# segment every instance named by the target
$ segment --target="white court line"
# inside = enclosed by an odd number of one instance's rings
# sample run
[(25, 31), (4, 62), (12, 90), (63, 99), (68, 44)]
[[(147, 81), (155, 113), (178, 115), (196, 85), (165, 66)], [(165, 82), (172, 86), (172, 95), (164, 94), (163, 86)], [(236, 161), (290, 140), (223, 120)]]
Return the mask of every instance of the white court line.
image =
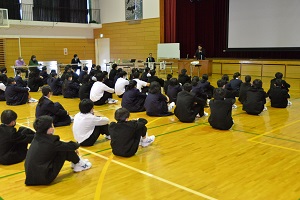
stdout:
[[(119, 165), (134, 171), (152, 178), (160, 181), (178, 188), (184, 190), (193, 194), (204, 198), (210, 200), (216, 200), (218, 199), (209, 196), (200, 192), (196, 191), (186, 187), (173, 182), (167, 180), (149, 173), (138, 169), (125, 164), (115, 160), (112, 160), (112, 162)], [(88, 150), (84, 148), (79, 147), (79, 149), (86, 152), (101, 158), (107, 160), (110, 158), (101, 155), (92, 151)], [(20, 123), (15, 123), (17, 124), (28, 128), (33, 130), (31, 127), (25, 126)]]

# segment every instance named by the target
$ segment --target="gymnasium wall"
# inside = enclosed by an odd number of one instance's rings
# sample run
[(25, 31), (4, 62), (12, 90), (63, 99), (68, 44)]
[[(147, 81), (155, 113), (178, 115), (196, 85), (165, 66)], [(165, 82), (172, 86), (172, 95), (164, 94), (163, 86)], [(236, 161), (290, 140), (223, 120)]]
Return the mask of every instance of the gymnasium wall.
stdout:
[(102, 24), (102, 28), (94, 29), (94, 38), (96, 39), (100, 37), (100, 34), (104, 34), (104, 38), (110, 38), (110, 54), (111, 60), (125, 59), (129, 59), (134, 58), (138, 60), (145, 60), (150, 52), (152, 53), (154, 58), (157, 59), (157, 44), (160, 43), (160, 18), (152, 18), (150, 19), (144, 19), (135, 24), (131, 24), (128, 22), (118, 22), (114, 23)]

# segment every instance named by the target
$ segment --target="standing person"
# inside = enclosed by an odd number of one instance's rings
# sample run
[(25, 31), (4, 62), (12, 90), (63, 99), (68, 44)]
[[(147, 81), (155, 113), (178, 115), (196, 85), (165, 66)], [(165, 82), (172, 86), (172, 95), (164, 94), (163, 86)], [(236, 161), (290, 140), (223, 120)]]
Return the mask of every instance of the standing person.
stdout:
[(81, 66), (79, 66), (77, 65), (82, 63), (81, 62), (77, 54), (74, 54), (73, 59), (71, 61), (73, 71), (76, 73), (79, 68), (80, 71), (81, 73)]
[(197, 115), (200, 117), (204, 116), (208, 116), (208, 114), (204, 111), (204, 107), (206, 103), (206, 101), (198, 97), (193, 93), (191, 91), (193, 86), (189, 83), (185, 83), (183, 86), (183, 91), (179, 92), (177, 96), (177, 101), (176, 106), (174, 112), (175, 116), (182, 122), (187, 122), (189, 123), (194, 121)]
[(267, 93), (266, 93), (262, 87), (262, 81), (258, 79), (255, 79), (251, 87), (247, 92), (246, 100), (245, 101), (243, 104), (243, 110), (252, 115), (256, 115), (260, 114), (263, 110), (267, 110), (266, 106), (265, 108), (264, 106), (266, 102)]
[(152, 58), (152, 53), (149, 53), (149, 55), (146, 59), (146, 62), (155, 62), (155, 60), (153, 56)]
[(124, 94), (122, 98), (122, 102), (121, 103), (122, 107), (126, 108), (129, 112), (141, 112), (145, 111), (144, 105), (147, 95), (143, 93), (140, 92), (137, 88), (137, 83), (135, 80), (131, 80), (130, 82), (129, 80), (129, 85), (128, 85)]
[(35, 114), (36, 118), (41, 117), (39, 116), (47, 115), (53, 118), (53, 123), (55, 127), (64, 126), (70, 125), (71, 121), (71, 117), (69, 116), (69, 112), (65, 110), (63, 106), (58, 102), (54, 103), (50, 100), (51, 94), (52, 92), (50, 86), (43, 86), (42, 89), (42, 97), (40, 98), (36, 107), (36, 112)]
[(110, 140), (110, 136), (108, 131), (108, 127), (109, 119), (106, 117), (95, 116), (94, 113), (94, 103), (89, 99), (83, 99), (79, 104), (79, 110), (81, 111), (74, 116), (73, 129), (72, 127), (74, 137), (76, 141), (81, 145), (79, 146), (93, 146), (97, 140), (100, 135), (101, 134), (106, 135), (105, 138)]
[(231, 128), (234, 122), (233, 123), (232, 114), (232, 106), (234, 103), (233, 99), (227, 98), (225, 98), (226, 92), (227, 91), (223, 88), (215, 88), (213, 98), (209, 103), (211, 113), (209, 117), (208, 121), (213, 128), (223, 130), (227, 130)]
[(1, 115), (0, 136), (0, 164), (4, 165), (8, 165), (15, 164), (21, 162), (25, 159), (27, 152), (27, 148), (29, 142), (30, 144), (33, 139), (35, 132), (28, 128), (22, 127), (20, 127), (18, 131), (15, 127), (17, 118), (17, 113), (16, 113), (12, 110), (4, 110)]
[(173, 114), (174, 113), (170, 112), (175, 105), (175, 103), (173, 102), (168, 105), (169, 99), (169, 98), (161, 93), (161, 87), (159, 83), (155, 81), (150, 84), (149, 92), (146, 98), (145, 103), (144, 105), (146, 110), (146, 114), (149, 116), (168, 116)]
[(127, 72), (125, 71), (121, 71), (123, 72), (120, 72), (119, 76), (120, 76), (117, 80), (115, 84), (115, 91), (116, 95), (120, 98), (122, 98), (123, 95), (125, 91), (126, 86), (130, 83), (129, 82), (127, 79)]
[(275, 84), (274, 82), (274, 87), (271, 87), (268, 92), (268, 95), (271, 101), (271, 107), (280, 108), (286, 108), (288, 105), (288, 98), (290, 98), (290, 95), (288, 94), (288, 90), (284, 88), (282, 82), (284, 82), (280, 79), (276, 79)]
[(151, 70), (155, 70), (156, 69), (155, 60), (153, 56), (152, 58), (152, 53), (149, 53), (149, 55), (146, 59), (147, 65)]
[(200, 44), (199, 46), (198, 44), (198, 49), (196, 51), (194, 55), (194, 59), (195, 58), (198, 60), (205, 60), (205, 51)]
[(133, 156), (137, 152), (139, 145), (146, 147), (153, 143), (155, 139), (155, 135), (147, 136), (147, 126), (146, 128), (147, 120), (140, 117), (138, 120), (129, 120), (130, 112), (125, 108), (118, 108), (115, 113), (115, 118), (118, 122), (111, 122), (109, 126), (109, 130), (111, 137), (111, 145), (113, 154), (119, 156), (125, 157), (129, 157)]
[(78, 172), (89, 169), (92, 165), (87, 159), (83, 159), (78, 156), (78, 152), (79, 144), (73, 141), (67, 142), (61, 141), (59, 136), (54, 134), (55, 128), (54, 130), (52, 118), (49, 116), (41, 116), (35, 120), (33, 125), (35, 130), (36, 130), (36, 134), (27, 153), (25, 163), (25, 171), (26, 175), (25, 184), (28, 185), (48, 185), (56, 178), (64, 164), (65, 160), (72, 162), (72, 167), (74, 172)]
[(105, 76), (103, 73), (99, 73), (101, 74), (97, 74), (96, 77), (97, 80), (93, 85), (90, 92), (90, 98), (94, 103), (94, 105), (104, 105), (105, 103), (114, 104), (112, 103), (117, 103), (117, 100), (112, 99), (112, 93), (114, 93), (114, 89), (109, 87), (103, 83)]
[(243, 104), (246, 99), (247, 95), (247, 91), (251, 88), (251, 77), (250, 75), (246, 75), (245, 78), (245, 82), (241, 84), (239, 92), (239, 96), (238, 100)]
[(9, 79), (8, 77), (8, 85), (6, 86), (5, 93), (6, 104), (9, 105), (19, 105), (26, 104), (29, 98), (30, 98), (29, 94), (30, 88), (26, 87), (21, 87), (16, 85), (15, 79), (10, 77)]

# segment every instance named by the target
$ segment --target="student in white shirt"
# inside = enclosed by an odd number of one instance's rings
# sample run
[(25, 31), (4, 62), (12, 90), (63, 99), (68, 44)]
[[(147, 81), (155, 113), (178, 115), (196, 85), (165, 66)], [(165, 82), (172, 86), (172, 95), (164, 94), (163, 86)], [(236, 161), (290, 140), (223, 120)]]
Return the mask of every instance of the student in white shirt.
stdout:
[(114, 93), (114, 89), (109, 87), (103, 83), (105, 75), (102, 73), (98, 73), (96, 76), (97, 81), (94, 83), (91, 89), (90, 94), (90, 98), (94, 103), (94, 105), (103, 105), (106, 103), (115, 103), (118, 101), (113, 99), (112, 98), (112, 93)]
[(94, 144), (97, 140), (100, 134), (106, 134), (105, 139), (110, 139), (110, 135), (108, 131), (108, 127), (109, 119), (106, 117), (95, 116), (94, 113), (94, 103), (89, 99), (83, 99), (79, 104), (79, 108), (80, 112), (75, 115), (73, 125), (73, 134), (76, 141), (82, 146), (93, 146)]
[(141, 74), (137, 71), (133, 73), (133, 81), (134, 79), (137, 83), (137, 84), (136, 88), (139, 89), (140, 92), (142, 92), (142, 88), (149, 87), (150, 85), (151, 84), (139, 79), (140, 75)]
[(129, 84), (129, 82), (126, 78), (127, 74), (127, 72), (123, 71), (121, 71), (119, 75), (120, 76), (117, 80), (115, 84), (115, 92), (117, 96), (118, 94), (118, 97), (122, 98), (123, 95), (125, 91), (125, 87)]

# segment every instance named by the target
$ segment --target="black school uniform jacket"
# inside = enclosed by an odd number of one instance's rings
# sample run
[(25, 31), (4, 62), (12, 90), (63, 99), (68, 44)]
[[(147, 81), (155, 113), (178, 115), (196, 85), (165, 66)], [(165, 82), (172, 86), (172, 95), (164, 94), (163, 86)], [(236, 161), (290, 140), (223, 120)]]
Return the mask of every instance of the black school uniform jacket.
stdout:
[(66, 98), (74, 98), (79, 97), (79, 92), (80, 86), (77, 82), (66, 80), (65, 80), (64, 84), (63, 97)]
[(54, 104), (51, 100), (45, 97), (41, 97), (44, 98), (43, 103), (38, 103), (38, 105), (36, 107), (36, 112), (35, 114), (36, 118), (41, 117), (39, 116), (47, 115), (52, 117), (53, 118), (53, 122), (56, 123), (57, 121), (57, 119), (68, 116), (67, 111), (56, 106)]
[(195, 120), (195, 116), (199, 113), (195, 113), (194, 109), (193, 108), (195, 101), (198, 105), (199, 104), (204, 107), (206, 101), (198, 97), (193, 93), (185, 91), (182, 91), (178, 93), (177, 97), (177, 101), (176, 106), (174, 111), (175, 115), (180, 121), (185, 122), (192, 122)]
[(271, 101), (271, 107), (280, 108), (286, 108), (288, 103), (288, 98), (290, 98), (290, 95), (289, 95), (287, 90), (280, 87), (274, 87), (276, 88), (271, 88), (268, 92), (269, 97)]
[(169, 97), (169, 102), (175, 102), (176, 105), (177, 97), (178, 93), (182, 91), (182, 87), (179, 85), (177, 85), (173, 86), (169, 85), (168, 88), (167, 96)]
[(6, 104), (9, 105), (18, 105), (25, 104), (27, 102), (28, 98), (28, 91), (29, 89), (25, 87), (20, 87), (15, 84), (10, 84), (6, 86), (5, 94)]
[(22, 87), (27, 87), (27, 81), (24, 81), (21, 76), (16, 76), (15, 79), (16, 85)]
[(144, 106), (146, 110), (146, 114), (150, 116), (167, 116), (172, 115), (172, 113), (168, 111), (167, 101), (167, 97), (160, 93), (156, 94), (149, 93), (146, 98)]
[(84, 83), (80, 86), (79, 93), (78, 92), (80, 100), (87, 99), (91, 98), (90, 97), (90, 91), (93, 84), (92, 82), (86, 82), (88, 83)]
[(227, 130), (231, 128), (233, 124), (232, 113), (232, 106), (234, 102), (232, 99), (224, 99), (226, 100), (221, 99), (221, 100), (216, 99), (212, 99), (209, 103), (211, 113), (209, 117), (208, 121), (212, 127), (218, 129), (223, 130)]
[(243, 104), (243, 110), (247, 112), (249, 114), (256, 115), (260, 114), (263, 110), (264, 109), (264, 105), (266, 102), (267, 93), (261, 88), (257, 88), (251, 87), (247, 92), (247, 96), (245, 101)]
[(44, 185), (49, 184), (57, 177), (55, 173), (55, 178), (52, 172), (55, 165), (54, 161), (58, 153), (64, 151), (74, 151), (79, 148), (79, 144), (71, 141), (69, 142), (61, 142), (59, 136), (55, 135), (52, 135), (37, 133), (34, 138), (28, 151), (25, 162), (25, 170), (26, 176), (25, 185)]
[(130, 112), (140, 112), (145, 111), (144, 105), (145, 101), (145, 100), (147, 96), (146, 94), (140, 92), (137, 88), (133, 88), (133, 89), (126, 91), (125, 92), (123, 95), (121, 105), (125, 108)]
[(37, 77), (30, 77), (28, 80), (28, 87), (30, 88), (30, 92), (36, 92), (40, 89), (38, 88), (44, 85), (43, 78), (42, 80), (39, 76)]
[(133, 156), (137, 151), (139, 146), (140, 138), (141, 140), (141, 135), (145, 135), (147, 131), (147, 129), (145, 125), (147, 124), (147, 120), (140, 118), (139, 120), (135, 120), (120, 122), (112, 122), (109, 126), (109, 131), (111, 138), (111, 145), (113, 154), (115, 155), (127, 157)]
[(239, 96), (238, 100), (243, 104), (247, 97), (247, 92), (251, 87), (251, 83), (248, 83), (246, 82), (241, 84), (239, 92)]
[(50, 87), (52, 91), (53, 95), (61, 95), (62, 93), (62, 83), (63, 83), (61, 79), (60, 78), (56, 78), (52, 77), (53, 78), (48, 78), (47, 82)]
[(18, 145), (24, 144), (26, 145), (32, 141), (34, 136), (34, 132), (33, 131), (29, 129), (24, 127), (20, 127), (18, 132), (16, 128), (2, 124), (0, 126), (0, 164), (7, 165), (18, 163), (24, 160), (27, 152), (27, 148), (22, 149), (17, 147), (20, 146)]

